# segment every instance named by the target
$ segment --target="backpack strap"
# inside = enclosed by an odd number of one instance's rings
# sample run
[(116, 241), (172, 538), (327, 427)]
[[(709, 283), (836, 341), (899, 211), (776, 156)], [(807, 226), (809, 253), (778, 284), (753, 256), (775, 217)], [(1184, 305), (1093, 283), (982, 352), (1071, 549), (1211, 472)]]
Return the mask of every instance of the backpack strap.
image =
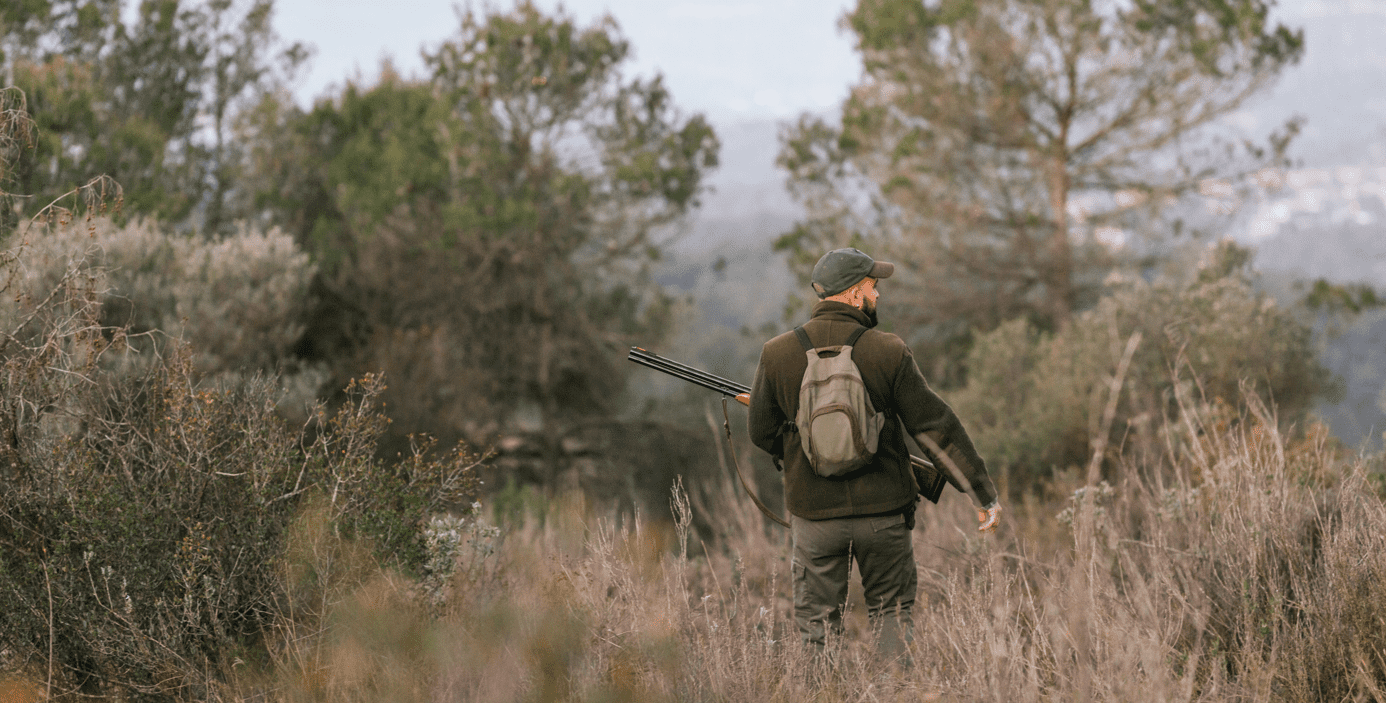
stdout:
[(866, 327), (860, 325), (854, 332), (850, 334), (843, 346), (850, 346), (854, 347), (859, 338), (867, 331)]

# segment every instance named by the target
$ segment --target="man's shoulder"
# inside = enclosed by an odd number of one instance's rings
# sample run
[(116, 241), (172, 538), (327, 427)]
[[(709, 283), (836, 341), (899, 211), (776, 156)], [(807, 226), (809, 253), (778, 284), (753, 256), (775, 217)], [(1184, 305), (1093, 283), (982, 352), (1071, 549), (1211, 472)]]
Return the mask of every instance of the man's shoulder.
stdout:
[(902, 352), (906, 349), (906, 345), (902, 338), (893, 333), (882, 331), (878, 329), (868, 329), (862, 336), (858, 343), (859, 345), (863, 342), (885, 349)]
[(763, 346), (763, 354), (782, 354), (792, 350), (800, 350), (801, 346), (793, 329), (779, 334), (766, 341)]
[[(881, 356), (899, 359), (908, 349), (903, 339), (892, 333), (874, 329), (867, 329), (857, 341), (856, 347), (864, 352), (870, 352), (874, 356)], [(796, 354), (802, 353), (803, 348), (793, 329), (774, 336), (763, 344), (763, 354), (773, 355)]]
[(862, 335), (854, 349), (853, 358), (861, 368), (873, 367), (893, 376), (899, 368), (908, 348), (900, 337), (892, 333), (872, 329)]

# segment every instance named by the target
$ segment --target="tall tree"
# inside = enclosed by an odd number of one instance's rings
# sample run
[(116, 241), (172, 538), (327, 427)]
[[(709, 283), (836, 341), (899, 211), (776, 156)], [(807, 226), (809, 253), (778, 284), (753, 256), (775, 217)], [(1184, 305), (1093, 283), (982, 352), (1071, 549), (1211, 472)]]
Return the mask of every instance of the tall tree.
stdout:
[(256, 134), (279, 135), (258, 158), (266, 178), (265, 196), (320, 261), (319, 308), (305, 342), (304, 353), (331, 360), (341, 377), (385, 368), (397, 425), (430, 430), (446, 439), (479, 430), (478, 419), (533, 421), (551, 430), (573, 420), (609, 417), (623, 378), (615, 349), (637, 332), (655, 336), (666, 301), (647, 273), (659, 253), (660, 231), (696, 204), (706, 171), (716, 164), (718, 141), (702, 115), (681, 116), (660, 79), (628, 79), (619, 71), (630, 47), (609, 15), (584, 28), (561, 11), (551, 16), (524, 1), (507, 11), (463, 12), (458, 33), (424, 56), (433, 76), (426, 84), (403, 80), (387, 69), (374, 88), (350, 87), (301, 116), (281, 100), (266, 101)]
[(253, 186), (248, 182), (249, 146), (235, 137), (236, 124), (266, 94), (283, 88), (309, 58), (311, 51), (300, 42), (283, 44), (272, 28), (273, 0), (210, 0), (202, 11), (203, 35), (208, 52), (201, 110), (208, 119), (211, 135), (201, 143), (201, 157), (206, 164), (204, 180), (207, 192), (202, 220), (202, 228), (211, 235), (229, 232), (234, 220), (262, 215), (255, 209)]
[(124, 0), (26, 0), (0, 13), (0, 41), (6, 78), (23, 91), (37, 124), (38, 140), (22, 154), (14, 168), (14, 192), (24, 197), (24, 209), (30, 214), (98, 175), (107, 175), (123, 186), (124, 212), (151, 215), (178, 225), (200, 225), (220, 233), (232, 216), (246, 216), (245, 208), (228, 210), (228, 199), (235, 200), (238, 154), (228, 139), (231, 118), (246, 98), (283, 78), (301, 63), (307, 52), (297, 43), (281, 50), (270, 26), (273, 0), (141, 0), (132, 21), (123, 19)]
[(973, 329), (990, 329), (1003, 320), (1025, 315), (1045, 330), (1064, 326), (1074, 310), (1092, 305), (1109, 268), (1142, 252), (1145, 235), (1178, 232), (1182, 197), (1215, 178), (1249, 172), (1280, 156), (1296, 124), (1292, 122), (1263, 149), (1233, 137), (1222, 121), (1302, 54), (1302, 35), (1268, 19), (1273, 0), (860, 0), (843, 22), (856, 36), (866, 75), (844, 104), (840, 125), (807, 116), (785, 132), (779, 163), (788, 171), (791, 190), (809, 206), (809, 217), (777, 242), (807, 266), (824, 247), (868, 240), (903, 264), (909, 289), (896, 317), (917, 332), (935, 352), (951, 347), (954, 360)]

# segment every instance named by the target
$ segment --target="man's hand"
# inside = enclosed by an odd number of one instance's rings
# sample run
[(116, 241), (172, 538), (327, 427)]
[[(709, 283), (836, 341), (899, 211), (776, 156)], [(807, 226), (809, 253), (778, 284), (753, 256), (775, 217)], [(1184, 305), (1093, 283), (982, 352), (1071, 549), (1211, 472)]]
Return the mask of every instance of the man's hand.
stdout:
[(998, 502), (994, 502), (988, 509), (978, 509), (978, 518), (980, 523), (979, 532), (995, 532), (999, 522), (999, 517), (1003, 507)]

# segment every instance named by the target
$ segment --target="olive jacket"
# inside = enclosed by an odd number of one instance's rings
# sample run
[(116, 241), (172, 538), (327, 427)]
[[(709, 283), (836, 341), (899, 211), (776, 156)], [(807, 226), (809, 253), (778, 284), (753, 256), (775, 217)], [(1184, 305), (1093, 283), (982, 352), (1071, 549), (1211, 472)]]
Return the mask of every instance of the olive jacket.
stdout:
[[(887, 415), (873, 462), (855, 472), (835, 478), (822, 478), (813, 471), (792, 423), (798, 411), (800, 385), (807, 366), (807, 356), (792, 330), (764, 343), (750, 396), (749, 431), (752, 442), (783, 462), (786, 506), (792, 515), (811, 520), (900, 512), (914, 505), (918, 488), (911, 471), (904, 431), (915, 437), (926, 432), (964, 474), (963, 491), (969, 484), (979, 507), (995, 501), (995, 488), (969, 436), (951, 408), (929, 388), (907, 345), (896, 335), (872, 329), (864, 333), (853, 348), (852, 358), (858, 367), (874, 409)], [(870, 326), (867, 315), (853, 306), (834, 301), (823, 301), (813, 307), (811, 319), (802, 325), (816, 348), (843, 344), (858, 326)], [(940, 470), (945, 467), (925, 450)]]

